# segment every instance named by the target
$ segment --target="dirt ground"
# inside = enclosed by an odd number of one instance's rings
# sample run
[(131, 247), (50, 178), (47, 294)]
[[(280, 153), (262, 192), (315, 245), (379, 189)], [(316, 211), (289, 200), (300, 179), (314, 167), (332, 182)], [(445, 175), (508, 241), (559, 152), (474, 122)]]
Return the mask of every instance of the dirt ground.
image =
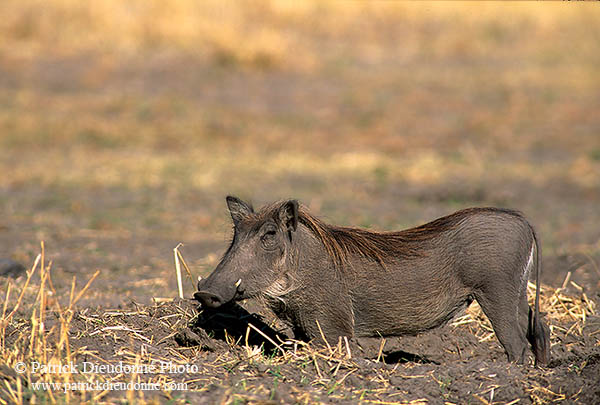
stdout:
[[(600, 402), (600, 368), (600, 225), (600, 48), (597, 7), (550, 5), (381, 4), (301, 2), (294, 7), (278, 1), (241, 2), (229, 7), (213, 2), (180, 1), (167, 8), (162, 2), (111, 1), (82, 5), (75, 1), (9, 1), (0, 5), (0, 115), (0, 257), (32, 268), (43, 242), (52, 289), (38, 268), (28, 285), (26, 274), (0, 278), (3, 305), (0, 377), (3, 401), (38, 402), (59, 399), (95, 402), (254, 403), (501, 403)], [(336, 348), (321, 348), (294, 341), (290, 331), (255, 301), (216, 314), (196, 311), (194, 278), (209, 275), (228, 246), (232, 230), (224, 199), (231, 193), (258, 205), (282, 198), (296, 197), (328, 222), (384, 230), (407, 228), (469, 206), (498, 206), (521, 210), (537, 229), (543, 246), (543, 307), (552, 329), (553, 360), (547, 369), (507, 364), (504, 353), (477, 307), (440, 329), (416, 336), (343, 342)], [(15, 362), (54, 359), (66, 364), (71, 357), (77, 362), (142, 364), (156, 360), (199, 368), (177, 373), (55, 376), (14, 373)], [(132, 392), (114, 390), (48, 394), (31, 387), (37, 381), (81, 381), (155, 381), (188, 384), (184, 389)], [(172, 249), (178, 245), (193, 275), (184, 277), (185, 300), (168, 301), (178, 296)], [(73, 308), (68, 305), (98, 270), (98, 275)], [(249, 328), (248, 321), (268, 335), (279, 347)], [(39, 318), (45, 331), (38, 338)]]
[[(72, 358), (77, 358), (76, 366), (87, 379), (94, 377), (98, 384), (123, 380), (123, 374), (103, 372), (93, 376), (83, 365), (154, 365), (156, 370), (135, 375), (132, 380), (144, 383), (160, 383), (162, 390), (144, 389), (136, 400), (144, 402), (207, 403), (485, 403), (595, 403), (599, 397), (600, 349), (599, 345), (600, 317), (595, 314), (596, 304), (577, 291), (544, 288), (542, 302), (552, 333), (552, 360), (546, 368), (536, 368), (532, 364), (518, 365), (508, 363), (487, 320), (476, 305), (444, 327), (416, 336), (359, 339), (341, 343), (333, 348), (320, 347), (294, 340), (290, 330), (255, 300), (232, 305), (218, 311), (198, 310), (198, 304), (189, 299), (151, 305), (132, 303), (116, 309), (89, 307), (77, 309), (69, 326)], [(122, 391), (111, 389), (99, 392), (89, 389), (72, 399), (106, 403), (120, 402), (125, 395)], [(57, 312), (46, 315), (47, 338), (52, 347), (60, 337), (54, 328), (60, 321)], [(26, 325), (7, 329), (6, 344), (10, 346), (31, 332)], [(24, 389), (26, 402), (40, 396), (34, 384), (44, 378), (34, 373)], [(1, 371), (2, 378), (13, 383), (17, 375), (5, 366)], [(85, 381), (80, 375), (74, 374), (72, 381)], [(125, 372), (124, 382), (130, 381), (130, 373)], [(579, 311), (586, 312), (584, 322)], [(11, 398), (3, 393), (4, 401)]]

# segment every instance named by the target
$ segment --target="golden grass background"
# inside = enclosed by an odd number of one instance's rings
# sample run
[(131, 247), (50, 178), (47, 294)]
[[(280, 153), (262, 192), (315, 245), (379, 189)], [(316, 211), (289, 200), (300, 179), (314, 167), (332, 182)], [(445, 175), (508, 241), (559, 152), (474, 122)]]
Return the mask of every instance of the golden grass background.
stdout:
[[(29, 176), (48, 182), (116, 184), (153, 186), (166, 181), (165, 170), (193, 172), (192, 187), (209, 188), (233, 171), (248, 167), (263, 175), (264, 167), (295, 172), (369, 174), (378, 168), (410, 182), (441, 183), (452, 177), (480, 176), (490, 172), (506, 172), (507, 178), (532, 178), (537, 182), (561, 174), (579, 185), (590, 187), (598, 185), (597, 96), (599, 86), (597, 8), (592, 5), (525, 4), (309, 2), (257, 1), (246, 2), (136, 1), (8, 1), (2, 3), (0, 55), (7, 76), (0, 119), (4, 168), (12, 174), (3, 178), (3, 185), (26, 182)], [(566, 154), (559, 159), (521, 160), (518, 154), (551, 154), (555, 149)], [(26, 152), (36, 146), (45, 148), (47, 160)], [(48, 161), (56, 162), (58, 174), (43, 169)]]
[[(38, 239), (50, 240), (53, 228), (62, 235), (101, 230), (107, 235), (129, 235), (150, 224), (175, 243), (208, 238), (227, 227), (222, 197), (231, 193), (261, 203), (278, 198), (297, 197), (334, 222), (390, 229), (419, 223), (466, 205), (499, 205), (522, 209), (539, 229), (547, 252), (556, 255), (576, 251), (598, 256), (600, 235), (591, 227), (600, 181), (600, 74), (599, 9), (592, 4), (376, 2), (194, 1), (4, 1), (0, 5), (0, 180), (2, 208), (17, 223), (35, 223), (35, 241), (16, 255), (25, 262), (34, 259)], [(559, 201), (558, 206), (539, 203), (543, 200)]]

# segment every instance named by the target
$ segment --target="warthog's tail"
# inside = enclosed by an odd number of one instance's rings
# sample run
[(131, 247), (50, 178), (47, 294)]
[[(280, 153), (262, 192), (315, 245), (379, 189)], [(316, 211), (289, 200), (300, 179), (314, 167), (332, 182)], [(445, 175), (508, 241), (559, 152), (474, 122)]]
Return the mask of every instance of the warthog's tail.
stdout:
[(529, 321), (527, 334), (527, 338), (531, 345), (535, 358), (535, 365), (546, 365), (550, 360), (550, 351), (549, 330), (540, 317), (539, 309), (540, 284), (541, 248), (535, 231), (532, 226), (531, 229), (536, 248), (535, 261), (536, 291), (534, 309), (532, 314), (531, 307), (529, 311)]

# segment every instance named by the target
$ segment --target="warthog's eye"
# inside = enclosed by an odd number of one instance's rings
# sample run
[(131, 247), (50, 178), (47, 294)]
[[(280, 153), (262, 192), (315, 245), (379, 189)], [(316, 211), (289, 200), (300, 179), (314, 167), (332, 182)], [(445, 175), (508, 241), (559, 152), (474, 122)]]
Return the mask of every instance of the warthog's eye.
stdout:
[(277, 231), (274, 229), (267, 229), (263, 234), (261, 238), (264, 247), (268, 249), (272, 249), (272, 248), (276, 247), (276, 237)]

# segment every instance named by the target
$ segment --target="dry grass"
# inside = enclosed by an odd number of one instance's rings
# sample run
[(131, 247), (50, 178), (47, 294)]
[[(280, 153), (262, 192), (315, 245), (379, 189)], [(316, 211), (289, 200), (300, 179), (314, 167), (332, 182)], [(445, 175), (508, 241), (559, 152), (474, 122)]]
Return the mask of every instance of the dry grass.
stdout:
[[(575, 162), (570, 166), (563, 163), (525, 161), (517, 165), (509, 161), (496, 161), (484, 153), (465, 148), (452, 157), (433, 151), (415, 153), (409, 156), (392, 157), (380, 152), (356, 152), (336, 153), (326, 158), (305, 153), (282, 151), (266, 155), (254, 154), (240, 156), (230, 150), (204, 150), (182, 151), (175, 155), (153, 154), (145, 157), (142, 166), (138, 160), (129, 158), (129, 150), (97, 152), (93, 159), (89, 160), (89, 151), (84, 149), (71, 150), (67, 156), (59, 151), (51, 151), (35, 159), (26, 157), (21, 166), (11, 169), (12, 176), (0, 179), (0, 185), (7, 187), (16, 186), (27, 182), (33, 178), (45, 185), (60, 183), (65, 184), (85, 184), (107, 187), (130, 187), (134, 189), (153, 187), (163, 187), (174, 182), (180, 186), (188, 186), (198, 190), (210, 190), (218, 187), (221, 180), (232, 173), (247, 172), (238, 179), (230, 179), (236, 188), (247, 177), (260, 178), (276, 174), (283, 177), (298, 173), (327, 180), (338, 177), (352, 177), (358, 180), (371, 180), (380, 172), (397, 181), (412, 184), (436, 186), (458, 178), (473, 182), (491, 172), (501, 173), (508, 179), (515, 181), (530, 181), (535, 184), (543, 185), (551, 178), (559, 178), (587, 187), (597, 184), (600, 180), (600, 162), (589, 161), (584, 169), (581, 162)], [(181, 172), (181, 176), (169, 176), (169, 171), (176, 173)], [(47, 168), (51, 164), (57, 169), (48, 172)]]
[[(415, 46), (402, 50), (403, 54), (426, 53), (438, 55), (457, 52), (487, 52), (490, 44), (513, 40), (512, 31), (521, 30), (532, 36), (531, 41), (520, 46), (539, 48), (536, 38), (546, 38), (561, 28), (565, 21), (580, 19), (592, 22), (597, 9), (590, 5), (575, 6), (523, 4), (518, 5), (455, 3), (451, 5), (426, 3), (414, 4), (406, 3), (366, 4), (362, 3), (306, 1), (291, 3), (279, 0), (227, 3), (211, 0), (198, 3), (188, 0), (178, 0), (167, 5), (159, 1), (104, 1), (100, 3), (82, 3), (75, 0), (25, 1), (8, 0), (3, 3), (4, 16), (0, 31), (7, 40), (4, 44), (17, 43), (20, 49), (10, 49), (15, 53), (30, 54), (35, 51), (73, 52), (95, 49), (127, 52), (173, 46), (180, 50), (205, 50), (225, 62), (238, 63), (268, 67), (271, 63), (307, 69), (318, 67), (321, 62), (313, 50), (314, 40), (337, 38), (365, 48), (365, 58), (376, 59), (384, 57), (375, 39), (389, 41), (399, 34), (407, 35)], [(429, 44), (412, 41), (427, 36), (427, 30), (436, 30), (431, 22), (440, 24), (457, 23), (465, 31)], [(378, 20), (385, 32), (365, 31), (366, 23), (356, 26), (358, 20)], [(593, 27), (581, 26), (579, 30), (584, 33)], [(511, 15), (511, 18), (498, 19), (499, 14)], [(470, 12), (476, 6), (477, 12)]]
[[(4, 96), (0, 96), (0, 172), (0, 188), (29, 188), (42, 184), (45, 188), (154, 190), (168, 188), (218, 196), (235, 193), (269, 200), (290, 195), (310, 199), (328, 189), (342, 198), (357, 196), (344, 179), (390, 189), (416, 185), (436, 187), (450, 182), (475, 184), (528, 182), (542, 189), (559, 181), (593, 192), (600, 182), (597, 106), (600, 83), (598, 76), (598, 8), (592, 5), (472, 3), (401, 3), (248, 1), (231, 3), (182, 0), (165, 4), (159, 1), (7, 1), (0, 3), (0, 49)], [(309, 185), (284, 186), (299, 178)], [(515, 197), (509, 203), (525, 210), (522, 202)], [(218, 224), (206, 228), (214, 234)]]
[[(75, 291), (76, 279), (72, 281), (70, 294), (66, 306), (61, 304), (53, 285), (51, 275), (51, 264), (44, 261), (44, 249), (42, 243), (42, 252), (19, 287), (8, 281), (0, 326), (0, 356), (3, 360), (2, 383), (0, 390), (0, 403), (41, 403), (113, 403), (117, 400), (108, 394), (123, 392), (123, 386), (127, 387), (126, 398), (129, 403), (157, 403), (156, 399), (146, 400), (144, 391), (129, 389), (126, 384), (155, 384), (163, 398), (172, 399), (171, 391), (182, 384), (173, 381), (168, 372), (144, 374), (123, 372), (116, 375), (101, 371), (86, 372), (81, 366), (84, 360), (99, 366), (115, 364), (114, 359), (102, 357), (106, 354), (79, 344), (75, 349), (72, 342), (81, 339), (82, 334), (95, 339), (111, 337), (116, 341), (119, 335), (126, 336), (129, 341), (143, 343), (136, 349), (124, 347), (121, 354), (123, 363), (141, 370), (141, 366), (163, 361), (174, 365), (183, 364), (185, 359), (175, 353), (166, 359), (158, 355), (146, 352), (146, 347), (157, 343), (154, 335), (144, 336), (149, 331), (132, 327), (128, 319), (148, 318), (148, 313), (141, 307), (133, 311), (113, 310), (102, 311), (100, 315), (88, 313), (88, 309), (76, 309), (76, 304), (86, 293), (97, 276), (97, 271), (79, 292)], [(173, 313), (150, 319), (150, 323), (159, 322), (173, 332), (162, 339), (169, 339), (194, 316), (189, 311), (174, 305)], [(11, 293), (16, 288), (20, 291), (18, 297), (10, 307)], [(74, 327), (74, 319), (92, 329), (84, 330)], [(37, 285), (32, 284), (36, 271), (40, 273)], [(36, 369), (34, 364), (43, 366)]]
[[(7, 284), (2, 316), (0, 320), (0, 356), (8, 367), (18, 372), (18, 364), (25, 364), (24, 372), (5, 381), (2, 393), (3, 400), (7, 400), (20, 404), (29, 399), (32, 394), (29, 390), (33, 382), (56, 382), (68, 384), (74, 381), (74, 375), (70, 372), (60, 373), (58, 378), (51, 374), (39, 373), (40, 377), (34, 375), (29, 365), (35, 362), (61, 369), (77, 359), (78, 352), (72, 352), (69, 339), (70, 327), (75, 311), (75, 306), (88, 289), (100, 272), (95, 273), (79, 292), (75, 292), (75, 278), (73, 278), (68, 302), (64, 307), (60, 304), (50, 276), (51, 263), (46, 263), (44, 244), (42, 241), (41, 251), (32, 267), (27, 273), (27, 277), (12, 310), (7, 314), (7, 309), (13, 284), (9, 281)], [(48, 329), (45, 316), (51, 311), (58, 315), (60, 321)], [(37, 269), (40, 274), (39, 286), (29, 285)], [(42, 395), (54, 403), (55, 399), (51, 390)], [(65, 391), (65, 400), (69, 402), (72, 392)], [(48, 335), (54, 335), (54, 342), (49, 343)]]
[[(181, 0), (166, 5), (159, 1), (5, 1), (0, 3), (0, 49), (5, 95), (0, 98), (0, 154), (1, 188), (26, 187), (41, 183), (46, 187), (157, 189), (170, 186), (220, 196), (231, 193), (260, 196), (273, 185), (289, 183), (290, 176), (308, 178), (315, 187), (278, 187), (276, 198), (298, 190), (297, 197), (310, 197), (348, 177), (368, 183), (436, 186), (451, 181), (472, 184), (479, 181), (530, 182), (538, 188), (560, 181), (593, 191), (600, 182), (597, 106), (600, 83), (598, 76), (598, 8), (592, 5), (472, 3), (393, 3), (248, 1), (231, 3)], [(344, 193), (345, 184), (334, 192), (351, 198), (355, 191)]]
[[(583, 337), (583, 328), (588, 317), (597, 315), (597, 304), (589, 298), (580, 286), (571, 282), (574, 288), (579, 291), (579, 295), (568, 294), (564, 293), (565, 287), (555, 289), (547, 286), (542, 286), (540, 298), (540, 311), (545, 313), (545, 320), (549, 325), (553, 344), (559, 344), (565, 341), (568, 335), (578, 338)], [(476, 302), (468, 308), (466, 314), (451, 322), (453, 326), (469, 325), (469, 327), (478, 338), (480, 342), (485, 342), (495, 337), (491, 324)], [(528, 287), (529, 303), (532, 307), (535, 295), (535, 284), (529, 282)], [(592, 336), (600, 333), (600, 324), (598, 330), (589, 332)], [(600, 342), (600, 335), (597, 340)]]
[[(575, 135), (585, 147), (593, 141), (587, 127), (597, 122), (589, 114), (597, 102), (594, 91), (600, 84), (596, 70), (598, 63), (598, 9), (592, 5), (568, 6), (557, 4), (463, 4), (328, 2), (255, 1), (227, 3), (216, 1), (127, 1), (79, 2), (75, 0), (37, 1), (8, 0), (1, 3), (0, 50), (7, 73), (33, 80), (19, 80), (5, 102), (11, 107), (0, 113), (0, 125), (11, 129), (1, 143), (8, 147), (39, 144), (58, 148), (82, 144), (98, 148), (129, 146), (148, 148), (212, 149), (214, 144), (257, 152), (256, 142), (276, 149), (284, 143), (311, 155), (329, 156), (332, 144), (344, 141), (344, 149), (405, 152), (417, 149), (429, 152), (442, 142), (445, 150), (494, 148), (524, 151), (553, 141), (568, 149), (579, 149), (568, 140)], [(592, 174), (595, 160), (582, 153), (573, 171)], [(218, 93), (233, 94), (234, 102), (209, 96)], [(441, 172), (433, 156), (434, 172)], [(419, 171), (427, 174), (428, 162)], [(248, 87), (234, 81), (238, 76)], [(148, 85), (133, 85), (139, 79)]]

